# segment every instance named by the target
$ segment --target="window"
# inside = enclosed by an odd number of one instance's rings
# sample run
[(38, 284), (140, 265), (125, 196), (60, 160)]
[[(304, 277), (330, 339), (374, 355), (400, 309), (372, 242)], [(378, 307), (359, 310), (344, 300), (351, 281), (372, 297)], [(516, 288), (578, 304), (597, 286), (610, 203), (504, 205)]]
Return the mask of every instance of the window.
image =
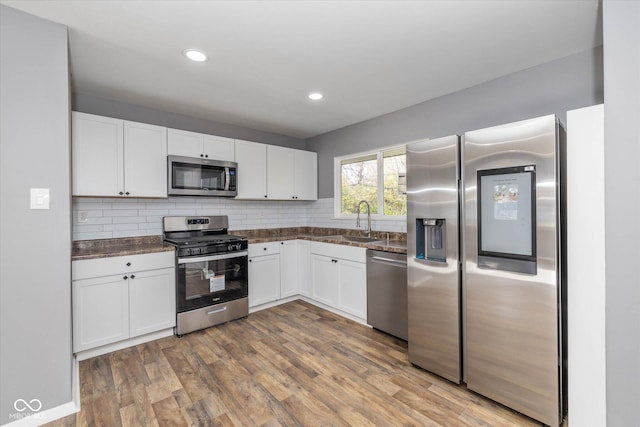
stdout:
[[(378, 218), (406, 216), (406, 154), (405, 145), (390, 147), (376, 151), (335, 158), (335, 212), (337, 217), (353, 216), (357, 214), (358, 204), (363, 200), (369, 203), (371, 210), (371, 214)], [(363, 207), (361, 213), (366, 212)]]

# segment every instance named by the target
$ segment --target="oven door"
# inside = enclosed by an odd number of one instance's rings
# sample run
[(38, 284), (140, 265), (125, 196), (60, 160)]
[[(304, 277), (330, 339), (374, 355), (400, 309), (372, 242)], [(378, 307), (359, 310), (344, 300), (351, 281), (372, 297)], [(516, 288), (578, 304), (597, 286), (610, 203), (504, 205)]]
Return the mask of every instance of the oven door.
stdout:
[(248, 258), (247, 251), (236, 252), (196, 257), (178, 258), (177, 279), (177, 311), (182, 312), (233, 300), (248, 296)]
[(237, 164), (234, 162), (220, 161), (177, 156), (168, 156), (168, 195), (177, 195), (216, 196), (226, 196), (233, 197), (237, 195), (236, 186), (236, 180)]

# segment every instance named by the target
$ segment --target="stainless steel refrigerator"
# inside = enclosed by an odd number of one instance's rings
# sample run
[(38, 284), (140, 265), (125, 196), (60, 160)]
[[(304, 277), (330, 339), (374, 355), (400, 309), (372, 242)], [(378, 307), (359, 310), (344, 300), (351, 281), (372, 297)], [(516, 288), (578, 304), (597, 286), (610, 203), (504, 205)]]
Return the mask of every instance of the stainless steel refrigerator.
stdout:
[(408, 246), (408, 282), (409, 358), (412, 363), (457, 383), (466, 382), (468, 388), (551, 426), (560, 425), (564, 411), (566, 370), (563, 359), (566, 354), (563, 313), (566, 301), (563, 289), (564, 241), (562, 220), (564, 211), (562, 181), (565, 132), (554, 115), (465, 133), (463, 140), (456, 136), (416, 142), (407, 145)]

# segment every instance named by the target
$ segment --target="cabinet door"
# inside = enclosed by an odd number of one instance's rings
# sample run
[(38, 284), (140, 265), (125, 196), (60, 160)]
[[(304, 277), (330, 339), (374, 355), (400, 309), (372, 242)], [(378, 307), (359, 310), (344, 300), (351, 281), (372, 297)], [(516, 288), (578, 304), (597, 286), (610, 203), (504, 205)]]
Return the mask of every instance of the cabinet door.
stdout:
[(313, 299), (333, 307), (337, 308), (338, 304), (338, 293), (339, 289), (338, 278), (338, 270), (336, 264), (336, 260), (332, 258), (320, 255), (312, 254), (311, 259), (312, 285)]
[(133, 197), (167, 197), (167, 143), (166, 128), (158, 126), (126, 121), (124, 125), (124, 165), (125, 195)]
[(298, 255), (299, 251), (298, 241), (294, 240), (290, 240), (281, 242), (281, 250), (280, 254), (281, 260), (281, 298), (288, 297), (294, 295), (299, 294), (300, 285), (299, 278), (299, 259)]
[(312, 297), (312, 284), (311, 265), (310, 242), (305, 240), (298, 240), (298, 273), (299, 293), (305, 296)]
[(204, 156), (203, 145), (204, 137), (205, 135), (198, 133), (174, 129), (168, 129), (167, 141), (168, 147), (168, 154), (172, 155), (192, 157), (197, 157), (199, 158)]
[(295, 186), (294, 192), (297, 199), (302, 200), (317, 200), (317, 154), (313, 152), (309, 152), (300, 150), (294, 150), (295, 152), (294, 182)]
[(128, 280), (125, 275), (114, 275), (103, 277), (73, 281), (73, 320), (74, 352), (80, 351), (119, 341), (129, 337), (129, 307)]
[(257, 257), (253, 257), (249, 259), (249, 307), (251, 307), (280, 299), (280, 254)]
[(124, 191), (123, 172), (123, 121), (84, 113), (72, 112), (72, 172), (73, 196), (117, 196)]
[(204, 137), (204, 150), (203, 150), (205, 158), (223, 161), (235, 161), (235, 140), (230, 138), (206, 135)]
[(174, 267), (156, 270), (133, 273), (129, 276), (130, 327), (130, 337), (146, 334), (175, 326), (176, 319), (175, 288), (175, 272)]
[(338, 308), (346, 312), (362, 319), (366, 320), (366, 264), (339, 259), (337, 263), (339, 274), (338, 272), (339, 279)]
[(266, 174), (266, 145), (247, 141), (235, 140), (236, 163), (238, 163), (237, 178), (237, 199), (267, 199)]
[(295, 199), (294, 190), (294, 150), (292, 149), (267, 145), (267, 193), (269, 199), (290, 200)]

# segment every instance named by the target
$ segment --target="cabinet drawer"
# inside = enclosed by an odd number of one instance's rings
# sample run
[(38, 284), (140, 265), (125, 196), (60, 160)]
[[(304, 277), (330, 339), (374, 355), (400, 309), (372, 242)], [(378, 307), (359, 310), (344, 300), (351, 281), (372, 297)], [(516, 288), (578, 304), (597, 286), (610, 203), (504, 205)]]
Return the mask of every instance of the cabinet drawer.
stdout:
[(150, 270), (171, 267), (175, 267), (175, 254), (172, 250), (167, 252), (162, 252), (124, 256), (72, 261), (72, 280), (76, 280), (137, 271)]
[(249, 258), (268, 255), (279, 254), (281, 245), (280, 241), (275, 241), (277, 242), (273, 242), (254, 244), (250, 244), (248, 247), (248, 254)]
[(366, 248), (327, 243), (319, 242), (312, 242), (310, 244), (311, 253), (330, 257), (343, 259), (357, 262), (366, 263)]

